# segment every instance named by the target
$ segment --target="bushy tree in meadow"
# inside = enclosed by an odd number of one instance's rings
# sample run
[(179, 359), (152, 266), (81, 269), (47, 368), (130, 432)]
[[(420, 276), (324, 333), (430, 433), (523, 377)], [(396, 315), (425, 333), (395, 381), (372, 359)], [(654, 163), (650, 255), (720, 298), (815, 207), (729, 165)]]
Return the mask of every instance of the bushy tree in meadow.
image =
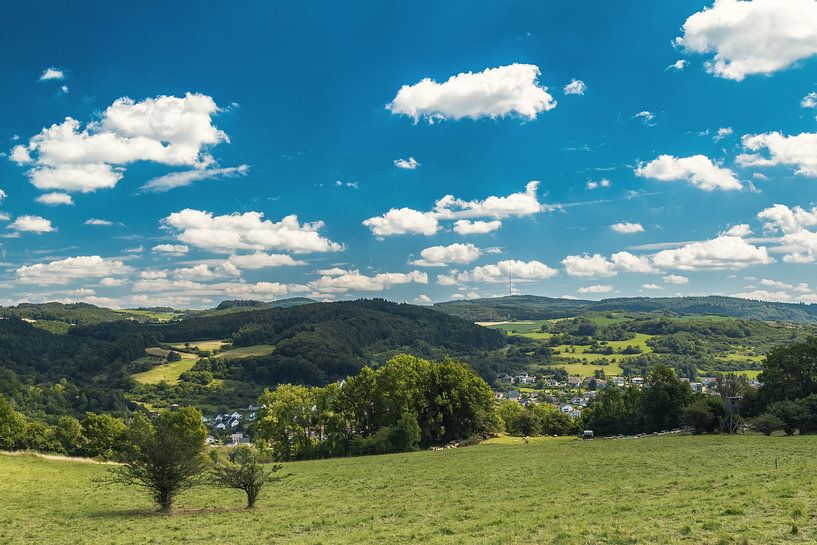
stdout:
[(64, 416), (59, 418), (53, 428), (53, 435), (55, 440), (59, 445), (61, 453), (69, 455), (76, 455), (81, 453), (82, 446), (84, 439), (82, 433), (82, 426), (79, 420), (71, 416)]
[(122, 420), (105, 413), (99, 414), (88, 412), (81, 423), (83, 442), (83, 451), (86, 456), (108, 459), (113, 458), (122, 441), (126, 426)]
[(768, 354), (764, 363), (764, 367), (759, 379), (763, 384), (760, 390), (761, 398), (767, 403), (798, 399), (817, 393), (817, 337), (811, 337), (805, 341), (775, 348)]
[(681, 417), (684, 407), (688, 404), (692, 394), (689, 384), (681, 381), (673, 368), (663, 365), (658, 365), (649, 371), (642, 395), (642, 404), (645, 429), (649, 432), (674, 429), (681, 425)]
[(266, 485), (279, 481), (283, 478), (275, 474), (284, 467), (279, 464), (272, 465), (266, 468), (260, 463), (257, 451), (252, 447), (245, 445), (241, 445), (231, 449), (227, 455), (215, 450), (210, 453), (214, 463), (211, 472), (212, 481), (217, 485), (244, 491), (247, 498), (247, 508), (250, 509), (254, 507), (259, 496)]
[(260, 439), (266, 442), (278, 459), (285, 460), (308, 458), (314, 452), (316, 445), (314, 434), (319, 427), (316, 403), (316, 388), (309, 388), (302, 386), (284, 384), (271, 391), (267, 389), (261, 396), (258, 403), (266, 407), (256, 424), (256, 431)]
[(682, 410), (681, 422), (686, 426), (693, 428), (694, 433), (698, 434), (705, 433), (712, 433), (720, 429), (725, 414), (724, 403), (721, 397), (699, 395), (688, 405)]
[(493, 393), (487, 384), (468, 365), (448, 359), (438, 363), (401, 354), (375, 370), (365, 366), (357, 376), (349, 377), (340, 385), (332, 385), (322, 388), (309, 388), (284, 384), (271, 391), (265, 390), (258, 402), (265, 407), (256, 425), (257, 439), (270, 448), (277, 459), (288, 460), (337, 455), (397, 452), (498, 432), (501, 426), (495, 410)]
[(12, 405), (0, 394), (0, 449), (7, 450), (14, 450), (22, 447), (24, 442), (24, 436), (26, 425), (24, 417), (12, 407)]
[(799, 429), (804, 418), (803, 407), (795, 401), (789, 400), (785, 400), (771, 404), (768, 408), (768, 413), (779, 419), (782, 423), (783, 429), (787, 435), (792, 435)]
[(642, 390), (633, 387), (624, 389), (610, 387), (599, 391), (595, 398), (585, 410), (582, 416), (584, 429), (590, 429), (600, 435), (613, 435), (637, 433), (643, 431), (643, 421)]
[(179, 493), (199, 483), (208, 465), (206, 456), (204, 455), (206, 430), (202, 424), (200, 410), (190, 407), (186, 407), (166, 412), (152, 420), (140, 413), (135, 416), (126, 431), (118, 457), (121, 465), (111, 470), (113, 482), (141, 487), (149, 492), (161, 511), (169, 512), (176, 497)]
[(775, 432), (783, 429), (784, 423), (780, 418), (770, 413), (765, 413), (756, 417), (750, 421), (750, 428), (763, 434), (769, 436)]

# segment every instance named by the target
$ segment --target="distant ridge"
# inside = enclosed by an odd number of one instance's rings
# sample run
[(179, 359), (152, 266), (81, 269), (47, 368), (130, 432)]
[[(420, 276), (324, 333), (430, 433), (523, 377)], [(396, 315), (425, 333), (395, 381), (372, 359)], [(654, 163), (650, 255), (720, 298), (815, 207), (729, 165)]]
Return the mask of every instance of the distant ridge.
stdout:
[(599, 301), (567, 299), (528, 295), (515, 295), (502, 297), (437, 303), (433, 305), (434, 309), (472, 321), (486, 321), (553, 319), (572, 316), (578, 313), (592, 311), (664, 312), (677, 315), (708, 314), (748, 319), (789, 321), (803, 323), (817, 323), (817, 304), (767, 302), (720, 296), (684, 297), (641, 297), (604, 299)]

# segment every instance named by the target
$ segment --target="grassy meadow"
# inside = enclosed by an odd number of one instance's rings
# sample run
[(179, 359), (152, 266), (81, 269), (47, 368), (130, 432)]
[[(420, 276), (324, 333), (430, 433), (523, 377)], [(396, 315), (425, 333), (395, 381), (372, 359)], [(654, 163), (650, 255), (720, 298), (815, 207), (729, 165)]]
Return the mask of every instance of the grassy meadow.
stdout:
[(251, 346), (234, 348), (221, 352), (215, 356), (216, 358), (229, 359), (236, 359), (265, 356), (273, 352), (275, 348), (274, 345), (253, 345)]
[(216, 351), (221, 350), (226, 343), (221, 340), (205, 340), (201, 341), (190, 341), (186, 343), (173, 343), (169, 346), (180, 349), (184, 349), (188, 346), (192, 349), (211, 351)]
[(527, 446), (516, 438), (501, 438), (473, 448), (284, 464), (288, 478), (268, 490), (255, 511), (243, 511), (241, 493), (204, 487), (185, 493), (179, 499), (174, 515), (156, 515), (147, 497), (135, 489), (94, 483), (107, 472), (104, 465), (0, 455), (4, 499), (0, 504), (0, 544), (17, 545), (36, 543), (62, 544), (203, 543), (242, 544), (516, 544), (742, 544), (813, 543), (817, 537), (817, 457), (817, 437), (709, 436), (663, 436), (638, 439), (581, 441), (570, 439), (534, 438)]
[[(131, 376), (138, 382), (144, 384), (157, 384), (164, 381), (170, 384), (177, 384), (181, 375), (192, 368), (199, 359), (195, 354), (179, 353), (182, 359), (179, 361), (161, 363), (144, 372), (137, 373)], [(161, 356), (158, 351), (165, 352), (160, 349), (154, 349), (153, 348), (145, 350), (154, 357)]]

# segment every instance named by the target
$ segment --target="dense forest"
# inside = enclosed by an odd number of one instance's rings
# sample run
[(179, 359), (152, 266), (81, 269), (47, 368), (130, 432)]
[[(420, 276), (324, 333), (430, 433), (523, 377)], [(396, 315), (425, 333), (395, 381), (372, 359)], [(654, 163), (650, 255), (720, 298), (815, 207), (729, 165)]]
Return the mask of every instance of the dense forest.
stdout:
[(676, 315), (715, 315), (758, 320), (778, 320), (805, 323), (817, 323), (817, 305), (767, 302), (719, 296), (651, 298), (646, 297), (605, 299), (600, 301), (577, 300), (522, 295), (516, 296), (436, 303), (434, 309), (472, 321), (535, 320), (570, 317), (583, 312), (598, 311), (651, 312), (662, 311)]
[[(249, 308), (245, 311), (190, 318), (161, 324), (122, 320), (72, 326), (66, 334), (56, 334), (16, 318), (0, 319), (0, 392), (13, 399), (17, 407), (29, 414), (81, 414), (87, 410), (123, 411), (125, 392), (141, 388), (146, 399), (155, 394), (157, 389), (168, 390), (163, 397), (185, 402), (195, 401), (227, 406), (256, 396), (260, 388), (287, 382), (310, 385), (323, 385), (358, 372), (365, 365), (376, 365), (399, 353), (440, 359), (447, 356), (476, 356), (504, 348), (507, 343), (503, 334), (427, 308), (378, 300), (361, 300), (333, 303), (302, 304), (286, 308)], [(190, 371), (193, 380), (177, 385), (136, 385), (129, 375), (137, 370), (132, 363), (144, 356), (146, 347), (204, 339), (224, 339), (235, 348), (260, 344), (275, 345), (275, 350), (269, 355), (239, 359), (223, 358), (204, 358)], [(195, 381), (198, 372), (225, 381), (226, 389), (206, 389)], [(86, 312), (85, 306), (74, 310)]]

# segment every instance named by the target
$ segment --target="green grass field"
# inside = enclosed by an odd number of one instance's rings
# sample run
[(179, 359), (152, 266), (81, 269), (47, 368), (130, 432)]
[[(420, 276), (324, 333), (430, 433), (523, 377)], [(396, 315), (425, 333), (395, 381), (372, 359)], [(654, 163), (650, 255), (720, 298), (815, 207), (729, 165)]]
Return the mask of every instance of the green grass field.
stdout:
[[(220, 350), (225, 343), (225, 341), (219, 340), (202, 340), (198, 341), (189, 341), (189, 348), (196, 348), (200, 350), (213, 351)], [(175, 348), (184, 349), (187, 343), (181, 342), (183, 343), (173, 343), (169, 346), (173, 346)]]
[(105, 466), (23, 457), (0, 456), (0, 470), (3, 476), (3, 500), (0, 504), (0, 544), (19, 545), (38, 543), (103, 545), (204, 543), (251, 544), (516, 544), (586, 545), (591, 544), (773, 544), (812, 543), (817, 539), (817, 456), (817, 437), (708, 436), (696, 437), (663, 436), (632, 440), (583, 442), (571, 439), (534, 439), (527, 446), (512, 437), (465, 449), (284, 464), (290, 478), (268, 490), (255, 511), (243, 511), (241, 493), (205, 488), (185, 492), (179, 499), (175, 515), (157, 515), (145, 495), (136, 489), (93, 482), (107, 472)]
[(274, 345), (255, 345), (251, 346), (234, 348), (220, 353), (214, 357), (226, 359), (236, 359), (265, 356), (273, 352), (275, 348)]
[[(178, 383), (180, 375), (192, 368), (198, 360), (198, 356), (194, 354), (180, 353), (182, 360), (175, 362), (170, 362), (157, 365), (149, 370), (131, 375), (138, 382), (144, 384), (157, 384), (163, 381), (172, 384)], [(160, 355), (167, 352), (157, 348), (149, 348), (145, 351), (152, 355)]]

